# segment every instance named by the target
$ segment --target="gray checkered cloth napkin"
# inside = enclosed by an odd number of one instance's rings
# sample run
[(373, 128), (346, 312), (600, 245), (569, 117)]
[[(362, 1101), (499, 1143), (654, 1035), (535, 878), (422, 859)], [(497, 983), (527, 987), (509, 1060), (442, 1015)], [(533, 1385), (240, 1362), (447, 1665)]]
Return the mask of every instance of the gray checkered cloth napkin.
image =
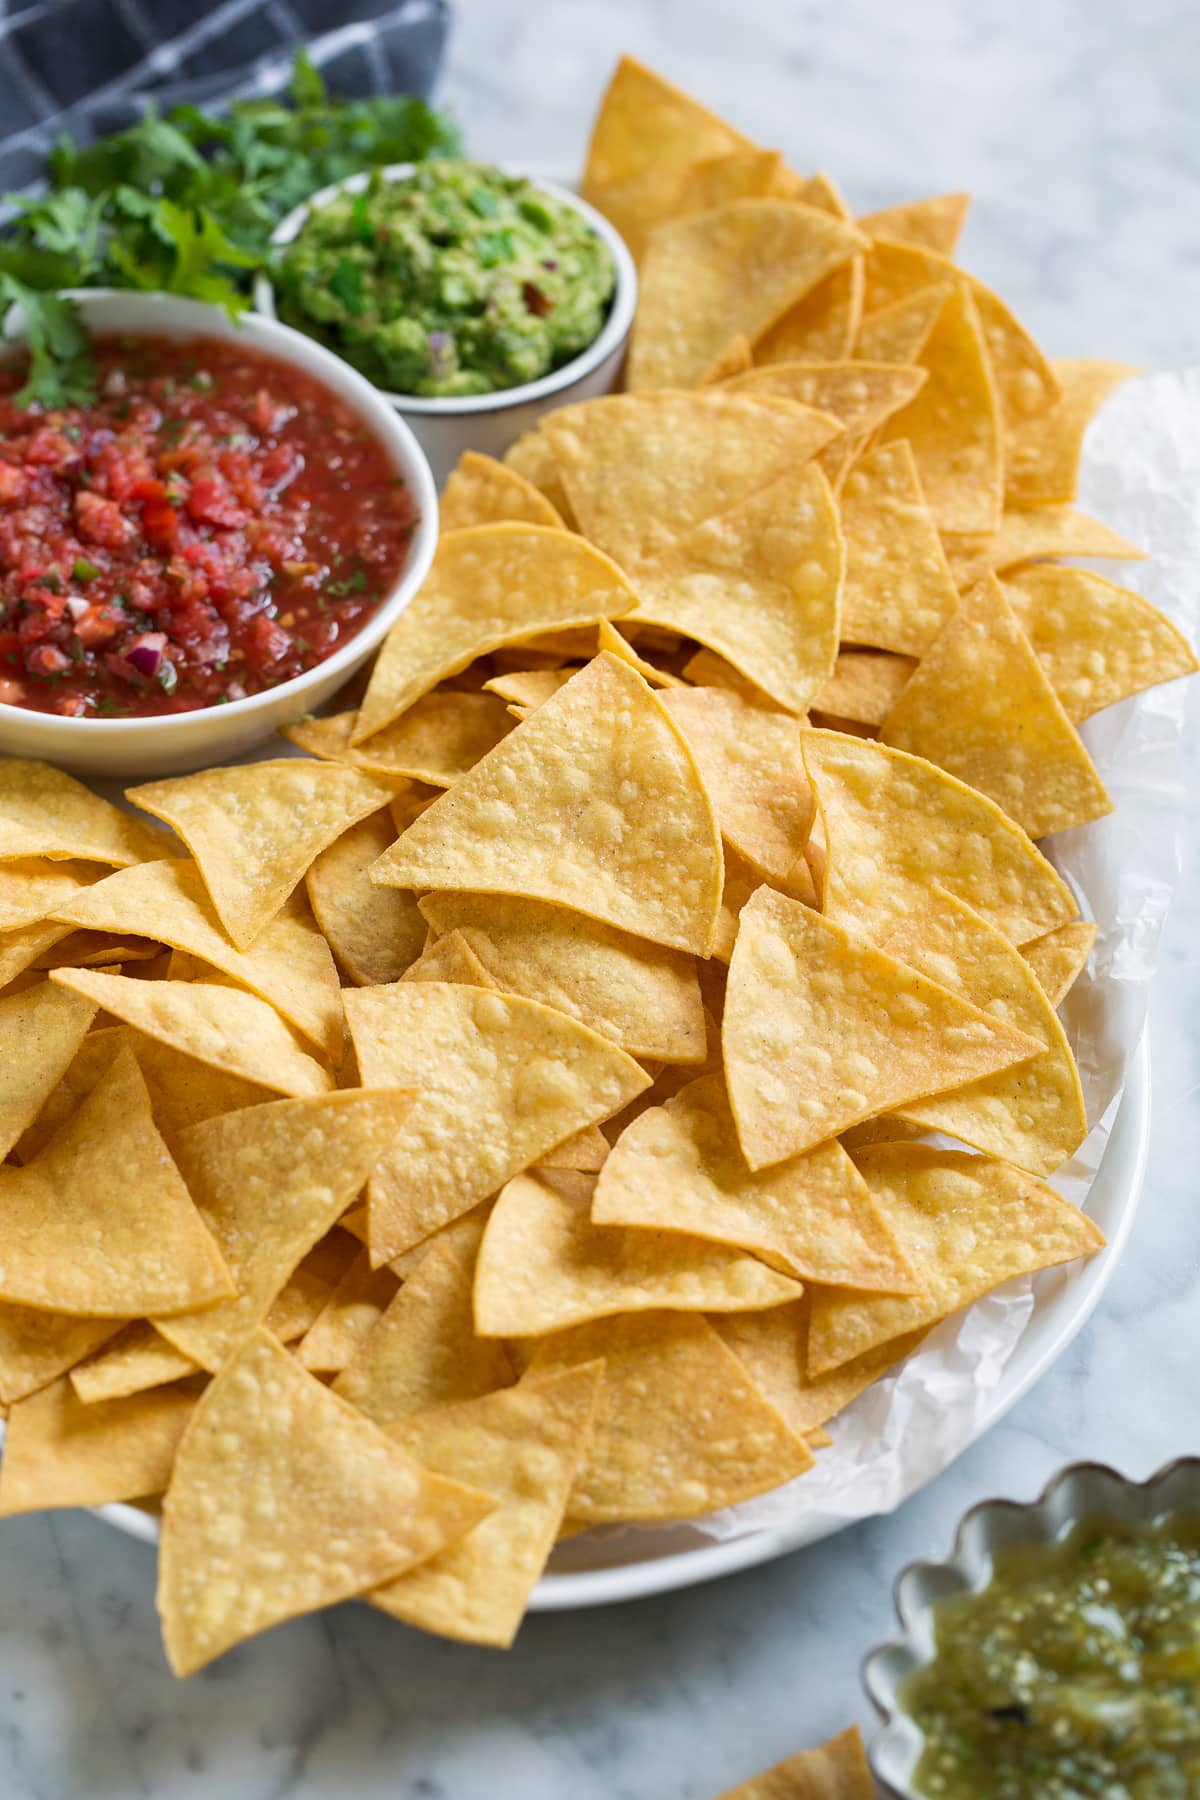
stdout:
[(388, 93), (429, 95), (439, 67), (448, 27), (446, 0), (347, 0), (335, 9), (324, 0), (127, 0), (0, 0), (0, 193), (24, 187), (40, 178), (45, 154), (64, 131), (80, 143), (133, 123), (151, 98), (163, 111), (182, 100), (206, 106), (234, 97), (274, 95), (286, 89), (296, 48), (303, 43), (333, 92), (353, 96)]

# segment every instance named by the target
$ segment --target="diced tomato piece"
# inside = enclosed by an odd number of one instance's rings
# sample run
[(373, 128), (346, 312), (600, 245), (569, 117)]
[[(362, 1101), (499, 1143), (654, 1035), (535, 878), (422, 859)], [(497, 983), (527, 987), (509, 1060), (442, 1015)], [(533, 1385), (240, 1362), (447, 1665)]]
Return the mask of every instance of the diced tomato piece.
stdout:
[(22, 471), (17, 465), (6, 462), (0, 462), (0, 504), (11, 504), (19, 499), (25, 488), (25, 477)]
[(132, 521), (123, 515), (115, 501), (101, 497), (88, 489), (81, 489), (74, 495), (74, 509), (76, 528), (80, 536), (87, 542), (114, 550), (123, 549), (136, 536), (136, 529)]
[(38, 645), (28, 653), (26, 660), (27, 666), (32, 674), (40, 676), (50, 676), (62, 673), (70, 667), (70, 657), (54, 645)]
[(226, 485), (212, 473), (198, 475), (193, 481), (186, 503), (186, 509), (190, 517), (198, 523), (210, 523), (221, 527), (232, 528), (244, 525), (248, 515), (236, 501)]

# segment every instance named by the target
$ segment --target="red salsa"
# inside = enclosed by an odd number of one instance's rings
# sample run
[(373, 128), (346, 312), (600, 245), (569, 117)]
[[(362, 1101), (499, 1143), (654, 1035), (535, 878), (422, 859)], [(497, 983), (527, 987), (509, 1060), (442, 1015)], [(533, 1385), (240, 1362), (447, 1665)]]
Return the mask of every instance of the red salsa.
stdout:
[(208, 707), (269, 689), (321, 663), (369, 620), (404, 565), (415, 518), (411, 497), (381, 444), (348, 407), (317, 380), (267, 356), (223, 341), (111, 337), (94, 340), (99, 397), (89, 406), (50, 411), (16, 406), (12, 397), (24, 377), (20, 367), (0, 368), (0, 702), (70, 717), (157, 716)]

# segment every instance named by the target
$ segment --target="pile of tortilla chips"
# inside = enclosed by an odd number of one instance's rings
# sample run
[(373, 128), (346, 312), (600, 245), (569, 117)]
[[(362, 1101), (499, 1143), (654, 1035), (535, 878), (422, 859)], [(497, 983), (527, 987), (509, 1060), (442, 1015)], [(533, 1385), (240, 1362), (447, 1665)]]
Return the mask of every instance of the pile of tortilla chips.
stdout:
[(0, 1398), (8, 1413), (0, 1512), (134, 1500), (163, 1514), (159, 1601), (171, 1666), (186, 1674), (259, 1629), (351, 1594), (450, 1638), (507, 1645), (556, 1539), (596, 1525), (693, 1519), (803, 1476), (839, 1412), (943, 1320), (1009, 1278), (1096, 1252), (1101, 1233), (1047, 1184), (1088, 1130), (1075, 1062), (1056, 1009), (1085, 964), (1095, 932), (1034, 838), (1098, 818), (1110, 804), (1075, 726), (1097, 709), (1196, 666), (1176, 629), (1138, 596), (1061, 559), (1138, 553), (1070, 506), (1083, 426), (1120, 367), (1046, 360), (999, 299), (951, 260), (966, 201), (954, 194), (856, 220), (826, 176), (800, 177), (645, 70), (623, 62), (600, 110), (584, 186), (638, 250), (643, 290), (625, 392), (552, 412), (499, 463), (471, 454), (452, 480), (434, 569), (383, 647), (356, 708), (292, 726), (290, 755), (131, 787), (125, 811), (43, 764), (0, 762)]

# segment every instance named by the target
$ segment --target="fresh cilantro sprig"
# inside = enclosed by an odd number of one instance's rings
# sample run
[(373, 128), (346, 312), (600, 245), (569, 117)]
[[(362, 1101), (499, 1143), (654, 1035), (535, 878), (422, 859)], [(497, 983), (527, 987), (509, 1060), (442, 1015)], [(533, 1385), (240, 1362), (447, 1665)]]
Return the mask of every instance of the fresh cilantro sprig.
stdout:
[(234, 314), (248, 307), (251, 275), (266, 262), (270, 233), (285, 214), (319, 188), (361, 169), (455, 153), (459, 143), (451, 122), (419, 98), (402, 96), (350, 100), (329, 96), (320, 75), (302, 50), (294, 66), (289, 100), (237, 99), (221, 117), (184, 105), (161, 117), (151, 110), (133, 127), (79, 148), (64, 138), (48, 157), (46, 193), (9, 197), (16, 211), (0, 243), (0, 307), (27, 337), (31, 367), (18, 401), (51, 407), (85, 402), (93, 390), (87, 339), (74, 305), (60, 294), (64, 288), (107, 286), (169, 292), (215, 302)]

